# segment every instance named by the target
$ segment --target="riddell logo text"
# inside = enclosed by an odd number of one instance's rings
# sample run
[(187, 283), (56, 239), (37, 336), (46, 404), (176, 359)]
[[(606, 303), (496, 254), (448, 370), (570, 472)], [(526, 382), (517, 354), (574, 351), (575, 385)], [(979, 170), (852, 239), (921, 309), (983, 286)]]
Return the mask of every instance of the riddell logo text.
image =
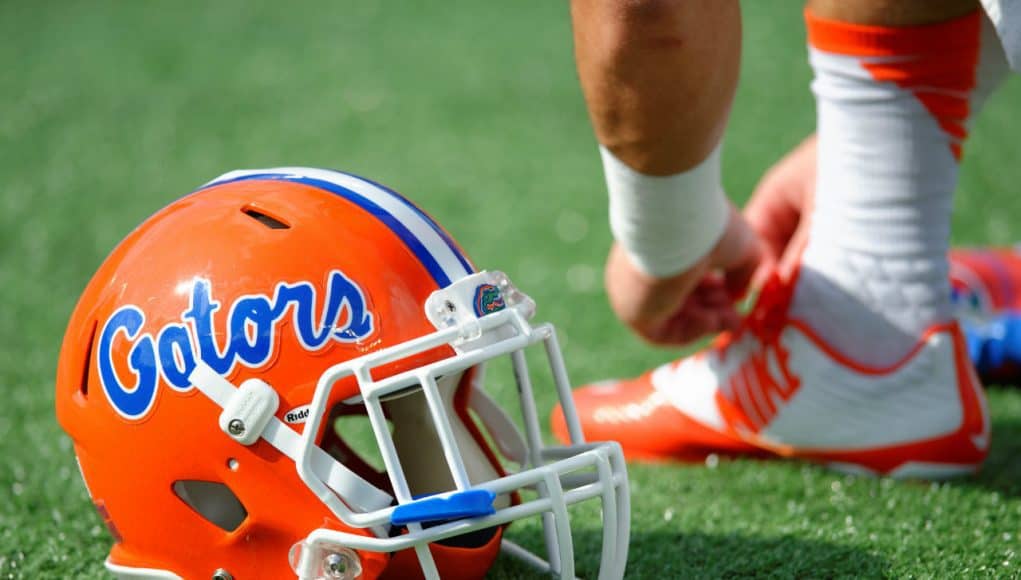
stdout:
[(310, 410), (308, 404), (303, 406), (297, 407), (291, 410), (284, 415), (284, 421), (289, 424), (296, 424), (305, 423), (308, 419)]

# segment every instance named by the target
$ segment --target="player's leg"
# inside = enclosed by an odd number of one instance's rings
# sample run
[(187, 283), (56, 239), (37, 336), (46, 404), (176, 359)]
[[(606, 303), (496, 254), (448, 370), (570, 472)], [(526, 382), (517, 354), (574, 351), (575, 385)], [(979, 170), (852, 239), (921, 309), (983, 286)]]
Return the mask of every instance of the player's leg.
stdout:
[(983, 394), (968, 360), (963, 338), (950, 317), (946, 262), (951, 197), (957, 178), (957, 161), (964, 140), (978, 53), (979, 22), (974, 3), (919, 0), (820, 3), (821, 16), (810, 5), (807, 17), (819, 113), (819, 159), (816, 209), (805, 255), (795, 273), (768, 283), (743, 328), (698, 355), (664, 366), (632, 382), (607, 384), (581, 391), (577, 397), (590, 436), (628, 438), (631, 456), (682, 456), (705, 449), (732, 450), (742, 444), (784, 455), (805, 457), (843, 468), (901, 475), (944, 476), (976, 469), (989, 446)]
[[(612, 308), (622, 321), (647, 340), (660, 343), (682, 343), (702, 334), (736, 326), (740, 320), (727, 291), (735, 292), (745, 286), (758, 260), (758, 245), (740, 215), (733, 211), (721, 187), (719, 144), (735, 89), (740, 51), (740, 14), (737, 0), (576, 0), (572, 5), (578, 71), (602, 155), (610, 197), (610, 223), (616, 242), (607, 264), (606, 285)], [(714, 268), (722, 272), (725, 283), (704, 284), (706, 274)]]
[(741, 47), (740, 9), (737, 0), (654, 0), (640, 1), (574, 0), (571, 7), (578, 72), (598, 142), (631, 168), (647, 175), (666, 176), (688, 170), (703, 162), (720, 141), (736, 87)]

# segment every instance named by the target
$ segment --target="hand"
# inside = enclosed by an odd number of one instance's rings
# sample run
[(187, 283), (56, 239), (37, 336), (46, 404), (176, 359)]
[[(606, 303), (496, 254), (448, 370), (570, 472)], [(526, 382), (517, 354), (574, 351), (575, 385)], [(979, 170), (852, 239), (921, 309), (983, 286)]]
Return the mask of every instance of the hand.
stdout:
[(761, 263), (753, 278), (752, 285), (758, 287), (775, 270), (787, 271), (790, 265), (797, 260), (804, 244), (807, 240), (809, 219), (803, 219), (810, 214), (815, 194), (817, 141), (813, 133), (771, 168), (760, 180), (744, 210), (744, 216), (751, 228), (763, 242), (763, 255)]
[(605, 282), (611, 305), (619, 319), (647, 342), (662, 345), (683, 345), (706, 335), (737, 328), (741, 318), (734, 304), (746, 290), (753, 274), (759, 266), (762, 255), (759, 240), (740, 213), (732, 207), (724, 234), (709, 254), (686, 271), (667, 278), (656, 278), (637, 269), (622, 248), (616, 244), (611, 248), (605, 272)]

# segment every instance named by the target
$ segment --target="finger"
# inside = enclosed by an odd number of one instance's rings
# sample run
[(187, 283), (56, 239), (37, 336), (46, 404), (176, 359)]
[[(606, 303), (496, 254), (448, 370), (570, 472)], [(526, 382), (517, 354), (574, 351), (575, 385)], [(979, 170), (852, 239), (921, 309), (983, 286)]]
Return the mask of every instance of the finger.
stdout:
[(673, 339), (677, 345), (687, 345), (697, 340), (714, 332), (717, 324), (715, 315), (710, 311), (698, 311), (690, 313), (682, 318), (678, 317), (671, 321), (670, 329)]
[(742, 323), (743, 318), (740, 312), (732, 305), (729, 307), (719, 312), (719, 327), (716, 332), (733, 331), (738, 330)]
[(727, 291), (732, 300), (740, 299), (746, 291), (756, 270), (761, 262), (765, 253), (760, 239), (747, 223), (742, 215), (735, 213), (721, 242), (718, 255), (714, 256), (717, 260), (716, 265), (722, 268)]
[(647, 326), (635, 329), (637, 334), (649, 343), (660, 346), (683, 346), (705, 334), (711, 322), (705, 311), (689, 306), (684, 308), (655, 326)]
[(672, 341), (678, 344), (687, 344), (704, 337), (717, 334), (722, 331), (735, 329), (739, 326), (741, 317), (732, 304), (727, 304), (721, 307), (707, 307), (693, 303), (687, 305), (684, 309), (671, 319), (666, 329)]
[(800, 207), (794, 205), (789, 194), (784, 191), (769, 185), (766, 189), (757, 190), (752, 199), (743, 211), (750, 228), (757, 233), (763, 242), (765, 253), (773, 260), (779, 259), (796, 229), (801, 217)]
[(754, 276), (762, 262), (763, 253), (757, 249), (750, 249), (746, 258), (733, 267), (726, 271), (726, 285), (727, 293), (732, 301), (739, 300), (745, 295)]
[(814, 192), (816, 169), (816, 140), (813, 134), (774, 165), (758, 183), (744, 211), (748, 223), (763, 239), (772, 258), (779, 259), (797, 229), (802, 217), (808, 213)]
[(773, 174), (768, 174), (757, 186), (743, 211), (745, 217), (750, 226), (764, 238), (771, 240), (789, 238), (797, 224), (801, 213), (802, 199), (799, 189), (784, 181)]
[(689, 316), (683, 325), (679, 324), (676, 336), (679, 344), (687, 344), (706, 337), (713, 336), (723, 331), (736, 329), (740, 322), (740, 317), (732, 307), (727, 308), (703, 310)]
[(718, 305), (729, 301), (725, 277), (722, 273), (716, 272), (712, 272), (704, 277), (693, 290), (689, 298), (691, 300), (710, 305)]
[(766, 281), (776, 272), (781, 261), (770, 255), (763, 254), (763, 258), (753, 273), (748, 287), (757, 289), (761, 288)]
[(722, 308), (732, 304), (733, 300), (725, 285), (721, 283), (712, 287), (698, 287), (689, 299), (703, 308)]
[(807, 245), (811, 229), (811, 225), (806, 219), (797, 230), (791, 240), (787, 249), (777, 265), (777, 269), (782, 275), (786, 276), (793, 272), (801, 258), (802, 253)]

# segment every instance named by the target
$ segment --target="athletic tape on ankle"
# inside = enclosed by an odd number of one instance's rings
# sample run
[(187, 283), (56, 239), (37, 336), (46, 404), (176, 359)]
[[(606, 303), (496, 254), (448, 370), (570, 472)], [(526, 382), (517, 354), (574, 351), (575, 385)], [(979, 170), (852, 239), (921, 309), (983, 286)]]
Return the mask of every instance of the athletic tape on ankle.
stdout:
[(651, 276), (666, 277), (684, 271), (701, 259), (710, 251), (723, 234), (729, 215), (729, 205), (721, 183), (720, 157), (722, 145), (718, 145), (705, 160), (690, 170), (669, 176), (650, 176), (631, 169), (605, 147), (600, 148), (609, 195), (609, 211), (611, 231), (637, 267)]

